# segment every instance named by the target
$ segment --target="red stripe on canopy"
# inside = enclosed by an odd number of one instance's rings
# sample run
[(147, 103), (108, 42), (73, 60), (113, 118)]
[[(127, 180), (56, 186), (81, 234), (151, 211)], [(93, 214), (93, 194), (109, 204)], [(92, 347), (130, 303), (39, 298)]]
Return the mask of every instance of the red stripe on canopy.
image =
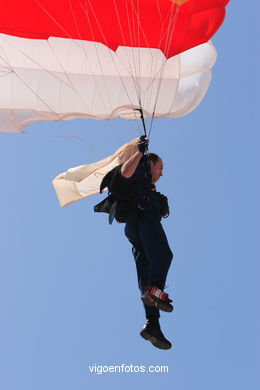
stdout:
[(225, 15), (225, 7), (230, 0), (190, 0), (179, 6), (172, 0), (64, 0), (60, 1), (50, 0), (0, 0), (1, 9), (0, 18), (0, 32), (26, 38), (47, 39), (51, 36), (101, 42), (114, 50), (119, 46), (126, 46), (160, 48), (167, 58), (171, 57), (193, 47), (206, 42), (213, 36), (223, 22)]

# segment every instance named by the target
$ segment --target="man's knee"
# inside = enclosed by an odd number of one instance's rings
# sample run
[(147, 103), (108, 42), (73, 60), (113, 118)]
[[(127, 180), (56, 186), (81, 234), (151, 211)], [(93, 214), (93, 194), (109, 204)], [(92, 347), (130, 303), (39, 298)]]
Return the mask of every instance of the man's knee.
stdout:
[(167, 263), (168, 261), (169, 267), (172, 261), (174, 256), (173, 253), (169, 247), (167, 251), (165, 251), (165, 256)]

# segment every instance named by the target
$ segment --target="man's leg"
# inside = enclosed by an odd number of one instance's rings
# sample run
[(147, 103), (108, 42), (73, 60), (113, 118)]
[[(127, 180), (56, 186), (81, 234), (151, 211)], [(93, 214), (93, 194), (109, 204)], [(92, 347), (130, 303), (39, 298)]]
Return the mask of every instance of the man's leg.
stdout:
[[(151, 342), (157, 348), (166, 350), (171, 348), (171, 343), (164, 336), (161, 330), (159, 320), (160, 315), (159, 311), (156, 307), (144, 304), (144, 307), (146, 315), (146, 322), (143, 328), (140, 333), (141, 337)], [(139, 289), (143, 295), (148, 282), (149, 266), (149, 262), (146, 256), (143, 248), (141, 242), (137, 242), (133, 244), (132, 251), (135, 259), (137, 272), (138, 281)]]
[[(144, 294), (145, 289), (149, 283), (148, 274), (149, 276), (149, 262), (146, 256), (143, 248), (141, 243), (140, 242), (136, 242), (131, 244), (133, 245), (132, 249), (133, 255), (135, 260), (137, 273), (138, 283), (141, 294)], [(147, 320), (150, 315), (157, 317), (158, 319), (160, 315), (158, 309), (152, 306), (149, 306), (145, 304), (144, 305)]]
[(169, 246), (167, 238), (161, 223), (151, 220), (146, 217), (141, 217), (139, 225), (139, 235), (145, 258), (149, 262), (146, 266), (146, 270), (148, 271), (147, 276), (145, 280), (146, 285), (142, 286), (144, 288), (148, 286), (155, 286), (162, 290), (164, 289), (167, 275), (173, 256), (172, 252)]

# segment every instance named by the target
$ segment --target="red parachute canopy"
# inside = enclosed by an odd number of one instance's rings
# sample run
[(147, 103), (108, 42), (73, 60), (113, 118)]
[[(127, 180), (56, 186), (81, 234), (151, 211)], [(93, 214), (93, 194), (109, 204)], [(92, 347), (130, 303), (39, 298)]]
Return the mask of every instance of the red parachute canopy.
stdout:
[(0, 0), (0, 32), (6, 34), (27, 38), (42, 39), (48, 39), (50, 36), (100, 42), (114, 50), (119, 46), (145, 47), (161, 49), (164, 54), (168, 58), (208, 41), (215, 33), (223, 22), (225, 15), (225, 7), (230, 0), (83, 0), (12, 0), (8, 1)]

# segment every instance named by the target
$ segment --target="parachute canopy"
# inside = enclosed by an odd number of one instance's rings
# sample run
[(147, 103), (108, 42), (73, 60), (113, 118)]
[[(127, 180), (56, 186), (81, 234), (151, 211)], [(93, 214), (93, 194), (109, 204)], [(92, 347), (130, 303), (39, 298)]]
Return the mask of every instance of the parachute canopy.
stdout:
[[(193, 110), (203, 98), (211, 81), (211, 69), (216, 59), (216, 52), (212, 44), (208, 43), (196, 47), (167, 60), (159, 49), (118, 47), (116, 54), (102, 44), (90, 42), (77, 42), (62, 38), (51, 38), (47, 41), (43, 40), (30, 40), (0, 34), (0, 69), (0, 131), (22, 131), (23, 126), (40, 121), (53, 121), (83, 117), (103, 119), (109, 119), (120, 117), (127, 119), (134, 119), (139, 118), (138, 108), (142, 107), (144, 116), (165, 117), (179, 117)], [(135, 61), (138, 57), (138, 69)]]
[(0, 32), (5, 34), (34, 39), (47, 39), (52, 36), (56, 37), (99, 42), (104, 44), (114, 51), (121, 46), (159, 48), (164, 54), (168, 58), (208, 41), (215, 33), (223, 22), (225, 15), (225, 7), (230, 0), (85, 0), (64, 0), (60, 1), (50, 0), (12, 0), (8, 1), (0, 0), (1, 9), (0, 18)]
[(0, 22), (0, 131), (23, 131), (24, 126), (41, 121), (53, 121), (83, 117), (105, 119), (120, 117), (127, 119), (140, 119), (140, 108), (144, 117), (179, 117), (192, 111), (202, 100), (209, 86), (211, 78), (211, 69), (216, 59), (216, 52), (212, 44), (208, 40), (217, 30), (223, 21), (228, 0), (88, 0), (63, 0), (62, 3), (51, 0), (19, 0), (8, 1), (0, 0), (1, 9)]

